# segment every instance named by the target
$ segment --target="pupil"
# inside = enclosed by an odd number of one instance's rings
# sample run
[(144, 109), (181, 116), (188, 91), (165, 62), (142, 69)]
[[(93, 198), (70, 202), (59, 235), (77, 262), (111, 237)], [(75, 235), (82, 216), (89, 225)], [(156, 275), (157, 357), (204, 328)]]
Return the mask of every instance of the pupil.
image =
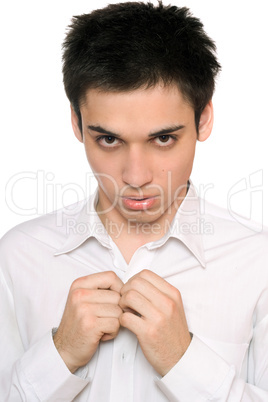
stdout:
[(160, 137), (162, 142), (167, 142), (169, 138), (169, 136), (168, 135), (164, 135)]
[(107, 136), (109, 137), (106, 137), (106, 141), (109, 143), (112, 143), (114, 139), (115, 138), (111, 136)]

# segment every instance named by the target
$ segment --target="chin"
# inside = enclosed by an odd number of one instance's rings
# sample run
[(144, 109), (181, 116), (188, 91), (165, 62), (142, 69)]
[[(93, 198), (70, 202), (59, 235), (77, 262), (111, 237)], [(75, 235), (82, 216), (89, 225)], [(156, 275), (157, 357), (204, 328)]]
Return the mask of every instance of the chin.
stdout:
[(149, 214), (145, 212), (145, 213), (136, 214), (130, 215), (124, 215), (124, 217), (127, 221), (132, 223), (135, 224), (153, 224), (159, 221), (159, 219), (163, 216), (160, 214), (149, 215)]

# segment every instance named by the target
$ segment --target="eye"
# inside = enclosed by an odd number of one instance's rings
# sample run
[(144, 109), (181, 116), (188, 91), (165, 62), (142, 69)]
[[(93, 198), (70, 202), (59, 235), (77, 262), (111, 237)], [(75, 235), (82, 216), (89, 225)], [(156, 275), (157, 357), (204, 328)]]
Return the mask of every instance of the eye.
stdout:
[(168, 141), (170, 138), (171, 137), (167, 135), (163, 135), (159, 137), (158, 137), (161, 142), (164, 143), (168, 142)]
[(96, 139), (96, 140), (101, 146), (105, 147), (110, 148), (114, 147), (118, 145), (119, 141), (116, 137), (108, 135), (106, 136), (101, 136)]
[(156, 137), (152, 140), (159, 146), (163, 146), (162, 147), (171, 145), (176, 141), (176, 137), (169, 135), (162, 135), (160, 136)]

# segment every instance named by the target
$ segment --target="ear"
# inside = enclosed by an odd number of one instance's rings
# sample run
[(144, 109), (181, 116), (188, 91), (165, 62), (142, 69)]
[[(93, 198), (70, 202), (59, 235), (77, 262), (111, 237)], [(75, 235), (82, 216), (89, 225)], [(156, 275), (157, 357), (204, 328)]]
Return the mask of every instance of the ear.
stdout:
[(202, 142), (206, 140), (210, 135), (212, 131), (214, 119), (213, 105), (211, 100), (206, 106), (201, 115), (199, 125), (199, 131), (198, 140)]
[(73, 105), (70, 105), (71, 111), (71, 121), (73, 130), (76, 137), (79, 141), (83, 143), (82, 133), (81, 133), (78, 122), (78, 117), (72, 106)]

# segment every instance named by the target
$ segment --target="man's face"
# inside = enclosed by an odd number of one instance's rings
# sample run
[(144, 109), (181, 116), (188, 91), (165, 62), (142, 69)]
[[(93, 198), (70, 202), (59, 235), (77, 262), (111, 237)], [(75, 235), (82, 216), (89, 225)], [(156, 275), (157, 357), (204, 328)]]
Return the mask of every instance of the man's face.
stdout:
[(83, 130), (83, 141), (77, 127), (77, 119), (73, 111), (72, 116), (74, 130), (79, 140), (84, 142), (87, 158), (99, 184), (99, 199), (97, 209), (99, 213), (113, 221), (126, 222), (131, 219), (139, 223), (163, 223), (166, 217), (170, 222), (186, 193), (187, 182), (191, 173), (194, 158), (197, 136), (193, 109), (183, 98), (176, 86), (164, 87), (160, 85), (150, 89), (141, 89), (130, 92), (101, 92), (97, 90), (88, 90), (85, 101), (81, 106), (81, 111)]

